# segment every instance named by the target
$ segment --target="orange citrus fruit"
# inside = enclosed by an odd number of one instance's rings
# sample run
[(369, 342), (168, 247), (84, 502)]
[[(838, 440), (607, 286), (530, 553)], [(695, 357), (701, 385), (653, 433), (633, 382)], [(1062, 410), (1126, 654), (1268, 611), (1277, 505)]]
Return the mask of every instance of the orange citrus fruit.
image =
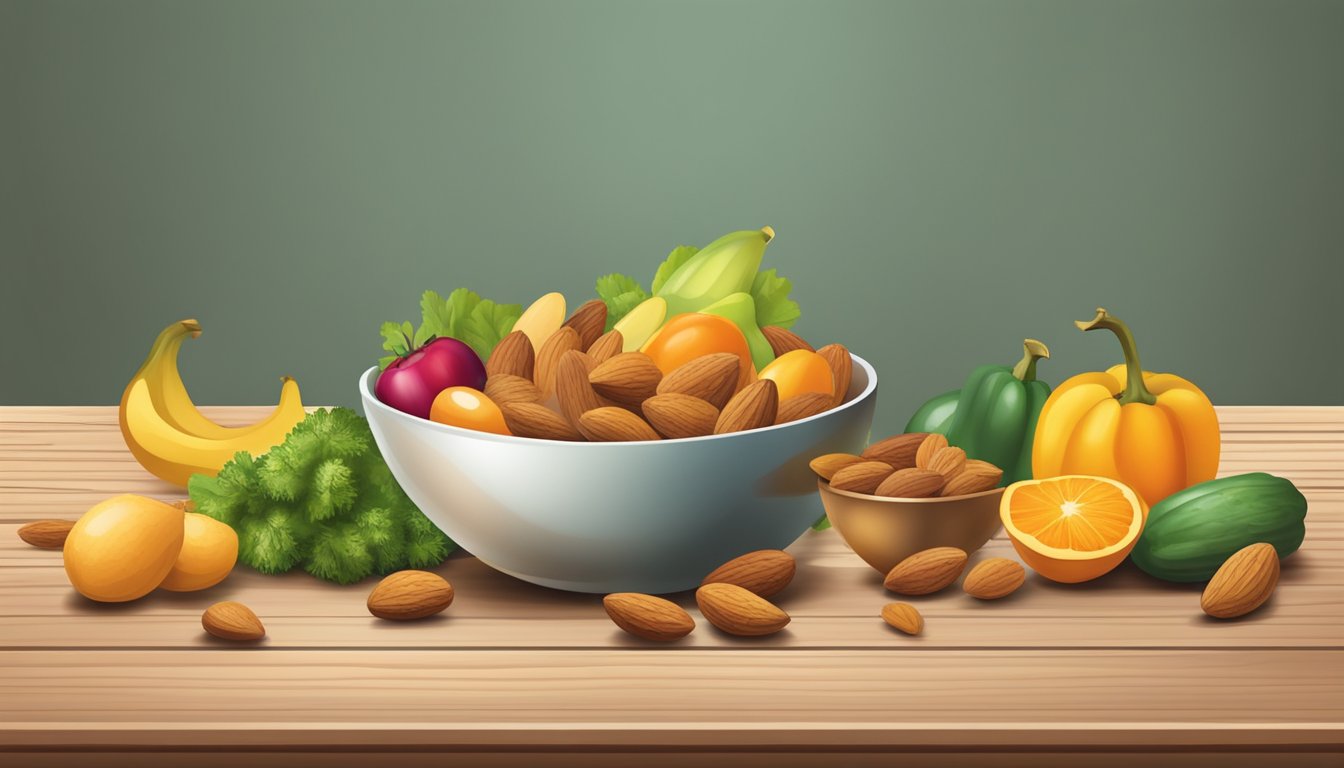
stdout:
[(440, 423), (478, 431), (507, 435), (511, 433), (497, 404), (481, 392), (470, 387), (458, 386), (444, 389), (436, 397), (431, 405), (430, 420)]
[(748, 342), (736, 324), (721, 316), (699, 313), (685, 313), (669, 319), (640, 350), (651, 358), (665, 376), (686, 363), (704, 355), (727, 352), (737, 355), (742, 362), (740, 386), (754, 379), (755, 371)]
[(758, 379), (771, 379), (775, 381), (778, 391), (778, 398), (781, 402), (793, 396), (808, 393), (818, 393), (833, 396), (835, 383), (832, 370), (826, 359), (816, 352), (803, 349), (798, 349), (787, 352), (765, 366), (758, 374)]
[(1098, 578), (1118, 566), (1132, 550), (1142, 529), (1147, 510), (1142, 501), (1130, 487), (1109, 478), (1081, 475), (1070, 475), (1051, 478), (1020, 481), (1007, 487), (1000, 502), (1000, 514), (1003, 525), (1023, 561), (1041, 575), (1057, 582), (1076, 583)]

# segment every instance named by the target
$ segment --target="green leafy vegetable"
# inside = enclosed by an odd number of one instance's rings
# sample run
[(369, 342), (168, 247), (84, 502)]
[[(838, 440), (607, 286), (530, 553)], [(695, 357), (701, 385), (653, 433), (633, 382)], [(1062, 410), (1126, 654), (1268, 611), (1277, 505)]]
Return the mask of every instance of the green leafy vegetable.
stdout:
[(682, 245), (673, 249), (668, 256), (658, 267), (651, 285), (651, 293), (657, 294), (670, 277), (683, 265), (699, 252), (699, 247)]
[(801, 314), (798, 304), (788, 298), (792, 287), (789, 279), (777, 276), (774, 268), (758, 272), (752, 285), (751, 294), (755, 302), (758, 326), (763, 327), (771, 325), (787, 328), (791, 327)]
[(603, 300), (607, 307), (606, 331), (610, 329), (636, 306), (651, 296), (634, 278), (624, 274), (612, 273), (598, 278), (596, 282), (596, 294)]
[(485, 360), (501, 339), (509, 333), (522, 312), (522, 306), (515, 304), (499, 304), (483, 298), (466, 288), (457, 288), (446, 299), (433, 290), (424, 291), (420, 302), (422, 317), (421, 325), (412, 334), (410, 322), (396, 323), (388, 322), (382, 323), (383, 348), (394, 354), (380, 358), (380, 368), (384, 369), (398, 356), (403, 355), (435, 338), (454, 338), (470, 345), (481, 359)]
[(401, 569), (430, 567), (440, 562), (456, 547), (411, 502), (396, 482), (377, 449), (366, 421), (351, 409), (319, 409), (300, 422), (280, 444), (258, 458), (241, 451), (214, 478), (198, 474), (189, 479), (188, 491), (198, 511), (232, 526), (239, 535), (239, 560), (265, 574), (282, 573), (299, 566), (318, 578), (343, 584)]

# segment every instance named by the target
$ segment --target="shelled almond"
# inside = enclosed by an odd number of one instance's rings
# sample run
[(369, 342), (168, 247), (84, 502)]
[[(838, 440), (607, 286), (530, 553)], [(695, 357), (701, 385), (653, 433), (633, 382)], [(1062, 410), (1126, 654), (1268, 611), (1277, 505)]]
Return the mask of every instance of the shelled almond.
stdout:
[(858, 457), (841, 453), (819, 456), (810, 463), (812, 470), (835, 489), (891, 498), (916, 499), (970, 495), (995, 488), (1004, 476), (1001, 469), (985, 461), (969, 459), (961, 448), (949, 445), (946, 437), (937, 433), (905, 433), (891, 436), (870, 444)]

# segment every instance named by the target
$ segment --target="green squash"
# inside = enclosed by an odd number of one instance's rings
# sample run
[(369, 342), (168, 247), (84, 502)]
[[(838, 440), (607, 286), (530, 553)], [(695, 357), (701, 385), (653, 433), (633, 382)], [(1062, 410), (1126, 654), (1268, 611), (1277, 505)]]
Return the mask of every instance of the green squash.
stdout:
[(1244, 547), (1260, 542), (1272, 544), (1281, 559), (1299, 549), (1305, 534), (1306, 499), (1289, 480), (1264, 473), (1251, 473), (1207, 481), (1173, 494), (1152, 507), (1142, 533), (1130, 557), (1140, 569), (1160, 579), (1177, 582), (1206, 582), (1230, 556)]

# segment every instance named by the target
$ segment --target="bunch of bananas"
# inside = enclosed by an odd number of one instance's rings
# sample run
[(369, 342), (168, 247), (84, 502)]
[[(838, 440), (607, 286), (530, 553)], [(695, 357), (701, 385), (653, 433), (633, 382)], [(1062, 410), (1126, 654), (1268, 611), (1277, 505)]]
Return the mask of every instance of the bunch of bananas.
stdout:
[(151, 473), (173, 484), (184, 487), (192, 474), (199, 473), (213, 476), (239, 451), (247, 451), (256, 457), (282, 442), (291, 429), (305, 417), (297, 381), (284, 376), (279, 403), (271, 414), (257, 423), (240, 427), (224, 427), (204, 416), (192, 401), (178, 372), (177, 357), (183, 340), (200, 336), (201, 326), (195, 319), (188, 319), (172, 324), (159, 334), (147, 358), (125, 389), (120, 403), (119, 422), (126, 444), (139, 463)]

